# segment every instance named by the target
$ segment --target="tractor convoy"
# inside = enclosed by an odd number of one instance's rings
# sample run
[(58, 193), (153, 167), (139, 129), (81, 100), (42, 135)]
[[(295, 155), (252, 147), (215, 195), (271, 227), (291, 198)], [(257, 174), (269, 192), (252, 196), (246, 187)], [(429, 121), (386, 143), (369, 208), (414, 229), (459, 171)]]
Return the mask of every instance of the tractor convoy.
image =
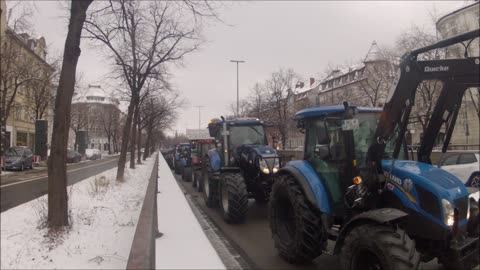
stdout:
[[(402, 59), (393, 85), (383, 108), (366, 108), (348, 104), (308, 108), (296, 113), (297, 126), (305, 135), (304, 158), (283, 164), (276, 150), (268, 145), (264, 128), (264, 122), (258, 119), (213, 119), (208, 125), (210, 139), (192, 140), (187, 144), (181, 144), (175, 151), (172, 163), (176, 173), (182, 174), (185, 181), (193, 181), (193, 185), (202, 192), (207, 207), (219, 207), (225, 221), (231, 223), (246, 222), (249, 197), (260, 203), (268, 201), (270, 227), (275, 246), (281, 257), (293, 264), (309, 262), (322, 254), (339, 255), (343, 269), (417, 269), (420, 263), (437, 258), (439, 263), (454, 269), (470, 269), (478, 264), (479, 244), (479, 214), (478, 203), (469, 199), (469, 193), (463, 183), (453, 175), (431, 164), (430, 156), (437, 136), (442, 131), (445, 135), (442, 148), (443, 154), (447, 151), (464, 93), (469, 87), (479, 87), (479, 57), (422, 61), (417, 59), (420, 54), (473, 40), (479, 37), (478, 29), (408, 53)], [(443, 84), (418, 152), (417, 161), (408, 160), (406, 133), (418, 85), (424, 80), (440, 80)], [(327, 248), (329, 239), (334, 249)]]

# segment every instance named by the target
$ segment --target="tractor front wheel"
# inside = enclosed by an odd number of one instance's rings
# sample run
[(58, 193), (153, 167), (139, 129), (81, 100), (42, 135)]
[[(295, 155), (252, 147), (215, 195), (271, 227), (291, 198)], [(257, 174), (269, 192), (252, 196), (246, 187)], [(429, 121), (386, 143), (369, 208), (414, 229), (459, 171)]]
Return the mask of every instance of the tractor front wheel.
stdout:
[(201, 183), (203, 191), (203, 196), (205, 203), (207, 207), (211, 208), (215, 207), (218, 203), (217, 189), (217, 185), (216, 181), (210, 181), (209, 174), (207, 170), (203, 170), (201, 176)]
[(244, 222), (247, 214), (248, 206), (248, 194), (246, 185), (245, 181), (243, 177), (240, 173), (225, 173), (221, 176), (219, 197), (224, 220), (229, 223), (240, 223)]
[(320, 215), (308, 202), (301, 188), (293, 176), (289, 175), (284, 175), (278, 177), (273, 186), (270, 194), (269, 207), (269, 219), (270, 227), (275, 246), (281, 257), (293, 264), (300, 264), (309, 262), (321, 254), (327, 240), (326, 235), (321, 226)]
[(378, 224), (365, 224), (352, 229), (346, 237), (341, 251), (340, 258), (343, 269), (348, 270), (375, 269), (389, 270), (410, 269), (417, 269), (420, 261), (420, 253), (416, 252), (415, 241), (408, 236), (404, 230), (390, 225)]

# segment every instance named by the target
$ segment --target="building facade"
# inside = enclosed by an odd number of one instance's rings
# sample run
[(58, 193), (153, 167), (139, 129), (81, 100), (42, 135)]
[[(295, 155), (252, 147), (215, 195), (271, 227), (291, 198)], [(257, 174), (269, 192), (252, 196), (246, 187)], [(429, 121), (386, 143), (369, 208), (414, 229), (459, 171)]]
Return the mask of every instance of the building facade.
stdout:
[[(480, 106), (480, 90), (477, 88), (470, 88), (464, 95), (463, 101), (460, 110), (450, 144), (456, 146), (457, 149), (479, 149), (480, 143), (480, 133), (479, 128), (480, 116), (479, 112)], [(437, 21), (436, 26), (438, 33), (441, 38), (447, 38), (467, 32), (480, 29), (480, 5), (478, 1), (463, 6), (444, 15)], [(475, 38), (470, 44), (466, 50), (463, 45), (458, 45), (448, 48), (446, 54), (448, 58), (464, 58), (466, 52), (469, 57), (477, 57), (480, 55), (479, 38)]]
[(69, 140), (69, 148), (76, 149), (77, 135), (77, 131), (86, 131), (87, 137), (87, 148), (98, 149), (102, 151), (115, 151), (117, 145), (115, 145), (115, 136), (119, 131), (119, 126), (121, 113), (119, 109), (119, 101), (107, 94), (101, 86), (97, 85), (89, 85), (88, 88), (74, 95), (72, 102), (71, 117)]
[[(49, 130), (48, 138), (51, 138), (51, 119), (53, 112), (52, 108), (49, 103), (43, 112), (39, 115), (36, 111), (38, 107), (38, 100), (37, 95), (40, 90), (39, 81), (50, 76), (54, 71), (53, 67), (46, 62), (46, 41), (44, 37), (34, 38), (25, 33), (17, 33), (6, 24), (6, 1), (1, 1), (1, 63), (2, 67), (1, 74), (1, 91), (2, 111), (6, 116), (6, 123), (2, 137), (5, 149), (11, 146), (28, 146), (34, 150), (35, 140), (35, 120), (48, 120)], [(48, 92), (42, 92), (43, 99), (42, 102), (49, 98), (53, 98), (53, 88), (48, 80), (43, 87)]]

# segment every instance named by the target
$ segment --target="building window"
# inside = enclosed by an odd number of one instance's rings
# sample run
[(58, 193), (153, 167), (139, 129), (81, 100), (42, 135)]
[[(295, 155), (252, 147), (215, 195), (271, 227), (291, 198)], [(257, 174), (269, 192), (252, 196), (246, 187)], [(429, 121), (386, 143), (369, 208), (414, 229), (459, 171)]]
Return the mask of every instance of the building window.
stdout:
[(27, 138), (28, 134), (24, 132), (17, 132), (16, 145), (17, 146), (27, 146)]
[(17, 107), (15, 111), (15, 115), (16, 113), (15, 118), (17, 120), (21, 120), (22, 114), (22, 109), (21, 107)]

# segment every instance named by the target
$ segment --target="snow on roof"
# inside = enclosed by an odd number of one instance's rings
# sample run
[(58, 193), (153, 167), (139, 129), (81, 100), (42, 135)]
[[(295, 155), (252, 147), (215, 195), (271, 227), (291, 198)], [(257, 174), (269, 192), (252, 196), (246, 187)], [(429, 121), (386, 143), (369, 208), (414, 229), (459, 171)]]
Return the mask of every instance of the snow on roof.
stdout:
[(326, 77), (322, 80), (318, 82), (320, 83), (324, 83), (324, 82), (332, 80), (345, 75), (352, 72), (359, 70), (365, 67), (365, 64), (363, 63), (358, 63), (360, 64), (355, 64), (345, 68), (339, 69), (333, 71)]
[(109, 104), (118, 105), (118, 100), (108, 96), (104, 89), (101, 86), (97, 85), (89, 85), (87, 89), (82, 89), (79, 93), (75, 94), (73, 98), (72, 103), (94, 103)]

